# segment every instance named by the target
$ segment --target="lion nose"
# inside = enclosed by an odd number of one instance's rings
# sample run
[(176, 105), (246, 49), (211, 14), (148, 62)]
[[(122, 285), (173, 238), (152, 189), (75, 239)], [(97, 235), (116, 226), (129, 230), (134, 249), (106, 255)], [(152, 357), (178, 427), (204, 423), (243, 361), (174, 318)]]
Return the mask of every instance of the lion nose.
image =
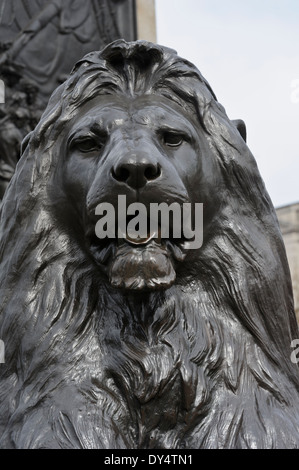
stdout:
[(134, 189), (139, 189), (146, 185), (147, 183), (156, 179), (161, 175), (161, 170), (159, 164), (153, 162), (146, 158), (142, 159), (138, 159), (131, 157), (125, 160), (121, 160), (118, 164), (114, 166), (112, 170), (112, 174), (113, 178), (120, 182), (124, 182), (129, 186)]

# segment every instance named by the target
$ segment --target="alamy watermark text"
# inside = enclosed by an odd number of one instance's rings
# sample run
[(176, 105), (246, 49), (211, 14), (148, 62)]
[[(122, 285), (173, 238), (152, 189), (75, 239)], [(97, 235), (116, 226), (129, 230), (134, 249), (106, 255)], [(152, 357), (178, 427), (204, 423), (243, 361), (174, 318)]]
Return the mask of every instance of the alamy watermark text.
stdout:
[(5, 102), (5, 86), (3, 80), (0, 79), (0, 104), (4, 104)]
[(1, 339), (0, 342), (0, 364), (6, 363), (5, 362), (5, 346), (3, 341)]
[(193, 204), (189, 203), (178, 204), (178, 202), (174, 202), (169, 205), (165, 202), (159, 203), (150, 203), (148, 209), (143, 203), (137, 202), (131, 204), (127, 207), (125, 195), (119, 195), (117, 211), (111, 203), (105, 202), (98, 205), (95, 210), (95, 215), (101, 216), (95, 227), (96, 236), (100, 239), (111, 238), (123, 238), (133, 243), (139, 244), (146, 243), (152, 239), (174, 238), (179, 239), (183, 239), (187, 241), (187, 249), (197, 249), (201, 247), (203, 242), (203, 203), (197, 203)]
[(295, 104), (299, 103), (299, 79), (294, 79), (293, 81), (292, 79), (291, 86), (292, 90), (291, 95), (291, 102)]

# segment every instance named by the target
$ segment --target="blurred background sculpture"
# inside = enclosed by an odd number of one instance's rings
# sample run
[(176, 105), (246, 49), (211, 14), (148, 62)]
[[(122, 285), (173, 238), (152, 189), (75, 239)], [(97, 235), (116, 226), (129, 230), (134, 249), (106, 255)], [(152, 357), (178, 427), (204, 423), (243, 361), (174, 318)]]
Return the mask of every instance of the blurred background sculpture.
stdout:
[[(90, 53), (78, 62), (69, 78), (55, 91), (38, 125), (22, 144), (24, 152), (3, 201), (0, 225), (1, 278), (0, 335), (5, 344), (6, 363), (1, 366), (0, 392), (1, 448), (299, 448), (298, 366), (291, 362), (291, 340), (298, 337), (288, 265), (276, 215), (253, 157), (244, 140), (246, 133), (244, 123), (230, 121), (211, 88), (196, 67), (170, 49), (142, 41), (134, 42), (116, 41), (99, 52)], [(100, 240), (94, 234), (96, 205), (104, 201), (115, 203), (119, 194), (126, 195), (128, 203), (199, 202), (204, 203), (204, 243), (199, 250), (188, 250), (187, 240), (150, 238), (138, 245), (116, 239)]]
[(12, 176), (20, 154), (20, 144), (26, 134), (36, 126), (54, 89), (67, 78), (75, 62), (92, 50), (99, 50), (112, 41), (121, 38), (128, 40), (136, 40), (134, 0), (0, 0), (0, 78), (4, 80), (6, 88), (6, 104), (0, 107), (0, 200)]

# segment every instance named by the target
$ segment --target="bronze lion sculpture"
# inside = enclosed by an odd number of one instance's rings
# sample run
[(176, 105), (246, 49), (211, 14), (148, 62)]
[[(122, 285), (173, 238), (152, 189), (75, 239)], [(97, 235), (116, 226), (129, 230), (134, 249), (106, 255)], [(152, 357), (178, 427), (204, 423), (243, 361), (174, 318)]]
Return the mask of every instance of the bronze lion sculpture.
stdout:
[[(100, 52), (89, 53), (75, 67), (68, 80), (55, 91), (38, 125), (23, 143), (24, 151), (3, 201), (1, 216), (1, 288), (0, 338), (5, 344), (5, 364), (0, 364), (0, 443), (2, 448), (32, 449), (96, 449), (299, 448), (299, 430), (298, 367), (290, 361), (292, 339), (298, 337), (288, 264), (274, 209), (244, 138), (244, 125), (229, 120), (209, 85), (194, 65), (179, 57), (173, 50), (143, 41), (128, 43), (119, 39)], [(135, 244), (125, 239), (101, 239), (95, 235), (96, 206), (105, 201), (115, 205), (119, 194), (126, 196), (128, 203), (203, 203), (203, 243), (199, 249), (189, 249), (185, 239), (151, 237)]]

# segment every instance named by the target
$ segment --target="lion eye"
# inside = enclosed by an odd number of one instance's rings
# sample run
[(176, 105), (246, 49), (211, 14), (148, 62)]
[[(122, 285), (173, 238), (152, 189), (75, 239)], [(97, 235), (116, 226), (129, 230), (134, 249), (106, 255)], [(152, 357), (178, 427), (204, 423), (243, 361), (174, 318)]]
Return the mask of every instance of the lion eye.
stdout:
[(172, 147), (177, 147), (181, 145), (183, 143), (184, 139), (183, 135), (171, 132), (167, 132), (163, 134), (163, 140), (165, 145)]
[(74, 145), (78, 151), (85, 153), (91, 152), (95, 151), (100, 150), (101, 146), (101, 144), (100, 144), (93, 139), (91, 138), (85, 138), (87, 139), (78, 140), (74, 142)]

